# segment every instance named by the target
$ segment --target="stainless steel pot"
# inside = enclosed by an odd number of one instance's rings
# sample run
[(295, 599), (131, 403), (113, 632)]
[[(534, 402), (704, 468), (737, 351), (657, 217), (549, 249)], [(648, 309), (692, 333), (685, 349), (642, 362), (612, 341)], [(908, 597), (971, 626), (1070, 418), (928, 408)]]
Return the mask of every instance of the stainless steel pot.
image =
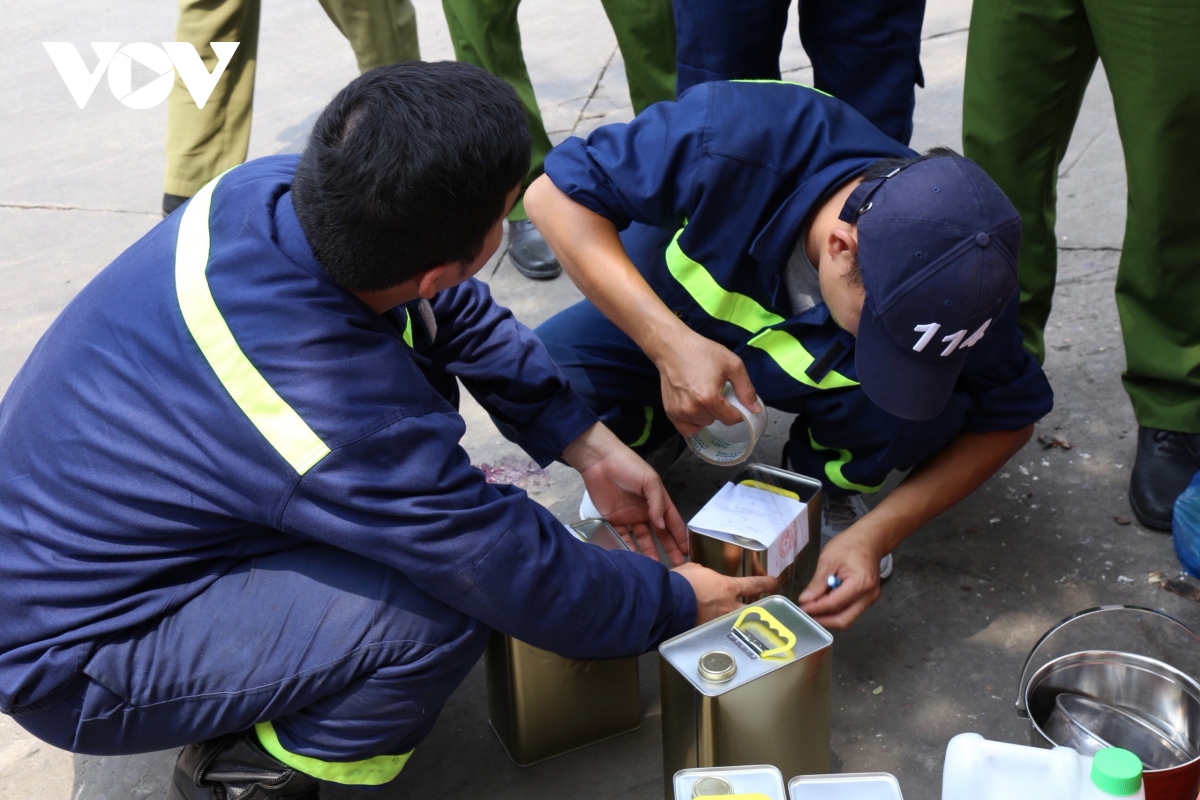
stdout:
[(1146, 795), (1149, 800), (1195, 800), (1200, 786), (1200, 685), (1193, 676), (1200, 659), (1200, 638), (1184, 624), (1161, 612), (1132, 606), (1109, 606), (1078, 612), (1047, 631), (1031, 651), (1022, 672), (1017, 702), (1017, 714), (1031, 721), (1031, 742), (1036, 746), (1070, 745), (1084, 753), (1097, 742), (1131, 749), (1144, 761)]

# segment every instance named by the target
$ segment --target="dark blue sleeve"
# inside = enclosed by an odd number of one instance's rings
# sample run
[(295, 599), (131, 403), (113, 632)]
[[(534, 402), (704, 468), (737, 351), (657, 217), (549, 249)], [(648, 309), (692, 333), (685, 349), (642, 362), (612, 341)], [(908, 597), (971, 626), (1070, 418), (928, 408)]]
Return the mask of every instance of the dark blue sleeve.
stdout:
[(1041, 366), (1024, 348), (1020, 331), (1016, 323), (1018, 302), (1015, 296), (998, 318), (992, 322), (985, 334), (973, 347), (959, 379), (958, 387), (971, 397), (971, 406), (964, 422), (963, 431), (976, 433), (1019, 430), (1039, 420), (1053, 408), (1053, 393)]
[(343, 548), (394, 567), (432, 596), (498, 630), (535, 646), (578, 659), (640, 654), (695, 624), (695, 596), (685, 579), (642, 555), (606, 551), (577, 541), (553, 515), (514, 487), (488, 484), (458, 444), (465, 427), (461, 418), (451, 413), (433, 413), (399, 420), (363, 440), (335, 450), (303, 477), (281, 515), (281, 530)]
[[(486, 283), (473, 279), (437, 294), (431, 302), (438, 333), (426, 353), (437, 367), (458, 378), (496, 422), (501, 431), (544, 467), (556, 459), (571, 442), (599, 420), (570, 386), (538, 337), (514, 318), (510, 311), (494, 302)], [(414, 310), (409, 311), (417, 321), (421, 318)]]
[(552, 150), (545, 160), (545, 171), (555, 186), (577, 202), (611, 221), (621, 230), (636, 222), (674, 230), (681, 227), (695, 201), (696, 176), (702, 165), (705, 123), (708, 110), (709, 87), (701, 85), (688, 91), (676, 102), (660, 102), (649, 107), (629, 123), (602, 126), (584, 139), (571, 137)]

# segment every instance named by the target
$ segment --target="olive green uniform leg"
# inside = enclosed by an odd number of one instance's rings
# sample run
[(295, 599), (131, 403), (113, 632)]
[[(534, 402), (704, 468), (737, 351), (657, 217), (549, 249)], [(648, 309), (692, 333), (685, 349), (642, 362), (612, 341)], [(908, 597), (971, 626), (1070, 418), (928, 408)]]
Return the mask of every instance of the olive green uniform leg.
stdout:
[(1200, 184), (1200, 161), (1194, 156), (1200, 122), (1200, 5), (1193, 0), (1085, 0), (1101, 61), (1105, 67), (1112, 93), (1128, 178), (1127, 221), (1116, 283), (1116, 299), (1128, 363), (1122, 379), (1140, 426), (1200, 434), (1200, 210), (1195, 191)]
[(339, 30), (349, 41), (356, 55), (358, 69), (362, 72), (381, 66), (420, 59), (416, 13), (410, 0), (320, 0), (321, 6)]
[[(520, 0), (442, 0), (457, 59), (482, 67), (512, 85), (524, 106), (533, 140), (531, 168), (523, 184), (523, 189), (543, 173), (544, 160), (551, 148), (522, 52), (517, 13)], [(604, 7), (614, 28), (624, 59), (635, 114), (653, 102), (674, 97), (675, 65), (675, 39), (672, 7), (669, 0), (605, 0)], [(510, 220), (527, 220), (522, 196), (509, 216)]]
[(216, 41), (241, 42), (203, 109), (198, 108), (178, 75), (168, 99), (167, 158), (164, 193), (189, 197), (215, 176), (245, 160), (249, 141), (260, 11), (260, 0), (180, 0), (175, 41), (193, 43), (209, 71), (215, 67), (217, 58), (208, 43)]
[(638, 114), (648, 106), (657, 102), (675, 99), (676, 79), (676, 39), (672, 3), (668, 0), (602, 0), (604, 9), (616, 36), (623, 60), (634, 113)]
[(543, 171), (544, 160), (551, 148), (523, 56), (517, 14), (520, 0), (442, 0), (446, 18), (457, 60), (479, 66), (508, 83), (516, 92), (524, 107), (532, 139), (532, 164), (522, 186), (522, 195), (507, 218), (511, 221), (528, 219), (523, 204), (523, 192)]
[[(260, 13), (260, 0), (181, 0), (175, 40), (193, 43), (211, 72), (217, 60), (208, 43), (215, 41), (237, 41), (241, 43), (204, 108), (199, 110), (178, 75), (168, 101), (167, 166), (163, 192), (188, 198), (215, 176), (246, 160), (250, 135)], [(324, 10), (353, 46), (360, 71), (391, 63), (419, 58), (415, 13), (410, 0), (321, 0)]]
[(1079, 0), (975, 0), (969, 31), (964, 97), (963, 126), (963, 153), (977, 162), (1003, 190), (1021, 214), (1023, 233), (1018, 266), (1020, 290), (1019, 323), (1027, 348), (1042, 362), (1045, 356), (1043, 333), (1051, 308), (1057, 268), (1057, 245), (1055, 232), (1057, 176), (1097, 57), (1087, 17)]
[(1056, 268), (1055, 206), (1057, 173), (1097, 56), (1103, 60), (1114, 100), (1129, 182), (1127, 224), (1116, 290), (1127, 356), (1124, 382), (1140, 425), (1189, 433), (1200, 432), (1200, 284), (1200, 227), (1194, 223), (1195, 204), (1189, 196), (1200, 179), (1200, 162), (1189, 157), (1194, 132), (1200, 128), (1200, 91), (1194, 78), (1200, 68), (1200, 51), (1193, 38), (1200, 23), (1200, 9), (1190, 0), (977, 0), (972, 11), (964, 100), (964, 150), (993, 177), (1021, 212), (1024, 230), (1019, 266), (1021, 309), (1019, 320), (1029, 350), (1044, 360), (1043, 330), (1050, 311)]

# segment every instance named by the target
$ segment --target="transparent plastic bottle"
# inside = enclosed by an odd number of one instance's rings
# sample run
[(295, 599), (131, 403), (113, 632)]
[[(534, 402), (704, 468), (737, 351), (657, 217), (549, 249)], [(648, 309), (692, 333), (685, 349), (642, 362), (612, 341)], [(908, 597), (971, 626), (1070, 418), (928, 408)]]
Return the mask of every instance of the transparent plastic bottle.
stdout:
[(1129, 751), (1113, 748), (1102, 750), (1094, 757), (1086, 757), (1069, 748), (1056, 747), (1051, 750), (989, 741), (974, 732), (955, 736), (948, 745), (943, 774), (942, 800), (1116, 800), (1145, 800), (1141, 761)]
[(1175, 502), (1172, 527), (1176, 553), (1186, 570), (1193, 576), (1200, 577), (1200, 473), (1197, 473), (1189, 485)]

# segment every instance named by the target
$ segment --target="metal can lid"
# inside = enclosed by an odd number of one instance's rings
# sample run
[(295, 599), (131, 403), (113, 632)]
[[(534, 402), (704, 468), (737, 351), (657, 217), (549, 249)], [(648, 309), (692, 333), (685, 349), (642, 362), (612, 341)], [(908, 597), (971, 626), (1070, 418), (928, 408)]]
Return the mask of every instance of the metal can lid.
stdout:
[(691, 794), (693, 798), (707, 797), (717, 795), (728, 795), (733, 793), (732, 785), (727, 781), (719, 777), (707, 776), (699, 779), (693, 784)]
[(734, 657), (728, 652), (721, 650), (714, 650), (705, 653), (699, 658), (697, 670), (700, 676), (706, 680), (718, 683), (728, 681), (736, 675), (737, 667)]

